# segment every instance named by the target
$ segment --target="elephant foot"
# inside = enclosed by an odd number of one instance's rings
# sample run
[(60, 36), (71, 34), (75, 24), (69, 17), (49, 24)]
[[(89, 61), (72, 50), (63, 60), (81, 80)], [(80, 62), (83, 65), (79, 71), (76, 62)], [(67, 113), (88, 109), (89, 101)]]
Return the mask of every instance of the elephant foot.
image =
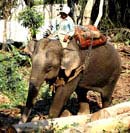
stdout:
[(90, 111), (89, 104), (84, 102), (80, 102), (80, 109), (78, 113), (78, 115), (81, 115), (90, 114)]
[(94, 91), (88, 91), (86, 98), (90, 101), (97, 103), (97, 104), (101, 109), (103, 105), (102, 104), (101, 93)]
[(70, 111), (66, 109), (65, 109), (60, 116), (60, 117), (64, 117), (71, 116), (72, 115)]

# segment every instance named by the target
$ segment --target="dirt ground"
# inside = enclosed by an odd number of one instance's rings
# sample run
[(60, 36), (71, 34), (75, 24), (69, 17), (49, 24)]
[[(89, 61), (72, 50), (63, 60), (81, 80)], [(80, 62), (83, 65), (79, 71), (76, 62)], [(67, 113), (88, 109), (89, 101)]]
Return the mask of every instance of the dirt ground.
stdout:
[[(122, 43), (120, 43), (116, 44), (118, 43), (114, 44), (118, 51), (121, 57), (122, 65), (122, 70), (121, 75), (116, 86), (115, 90), (113, 94), (113, 99), (112, 104), (116, 104), (120, 102), (129, 101), (130, 99), (130, 45), (128, 46), (127, 44), (127, 46)], [(6, 127), (10, 126), (9, 125), (18, 123), (20, 116), (21, 111), (20, 113), (21, 108), (20, 107), (18, 108), (10, 109), (0, 110), (0, 133), (3, 132), (5, 132)], [(0, 97), (0, 103), (2, 102), (3, 98), (4, 97)], [(4, 100), (6, 100), (5, 98)]]
[(122, 64), (122, 71), (119, 79), (116, 86), (115, 90), (113, 94), (113, 104), (116, 104), (116, 102), (119, 103), (119, 102), (128, 101), (130, 100), (130, 45), (128, 46), (125, 45), (121, 43), (122, 44), (117, 44), (117, 49), (120, 55)]

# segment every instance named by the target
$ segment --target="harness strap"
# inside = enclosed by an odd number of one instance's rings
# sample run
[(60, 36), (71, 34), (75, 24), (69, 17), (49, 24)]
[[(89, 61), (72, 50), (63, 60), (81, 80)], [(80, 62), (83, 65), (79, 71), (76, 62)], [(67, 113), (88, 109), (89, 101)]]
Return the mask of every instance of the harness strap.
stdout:
[(83, 71), (85, 69), (85, 65), (84, 64), (80, 66), (76, 69), (76, 70), (73, 76), (69, 78), (67, 82), (69, 82), (79, 75), (81, 71)]
[[(54, 92), (55, 94), (56, 88), (56, 87), (63, 86), (66, 84), (66, 83), (63, 77), (59, 78), (58, 76), (54, 84), (50, 86), (50, 90)], [(69, 78), (67, 82), (70, 82), (71, 81), (80, 74), (80, 72), (84, 70), (85, 69), (85, 65), (84, 64), (80, 66), (75, 70), (75, 74), (73, 76)]]

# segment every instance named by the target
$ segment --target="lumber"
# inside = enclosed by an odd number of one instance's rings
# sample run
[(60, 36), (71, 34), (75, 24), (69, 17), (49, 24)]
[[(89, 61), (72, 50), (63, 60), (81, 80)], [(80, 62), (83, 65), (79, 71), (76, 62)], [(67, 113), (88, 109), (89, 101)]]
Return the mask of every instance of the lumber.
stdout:
[(17, 133), (26, 132), (28, 131), (29, 133), (29, 129), (32, 133), (32, 131), (41, 130), (44, 128), (49, 129), (51, 128), (52, 130), (52, 128), (58, 131), (59, 130), (60, 130), (65, 127), (69, 127), (68, 128), (74, 125), (82, 124), (90, 120), (91, 114), (87, 115), (81, 115), (73, 116), (65, 117), (50, 119), (33, 122), (30, 122), (26, 123), (13, 125), (13, 127), (16, 131)]
[[(117, 104), (107, 108), (102, 109), (92, 114), (84, 115), (80, 115), (64, 117), (49, 119), (36, 121), (20, 124), (18, 124), (12, 125), (13, 131), (14, 129), (17, 133), (26, 132), (33, 132), (41, 130), (55, 130), (55, 132), (61, 131), (61, 130), (65, 132), (69, 130), (78, 130), (85, 131), (85, 133), (89, 133), (91, 132), (96, 133), (96, 131), (115, 131), (115, 129), (125, 130), (130, 129), (130, 101), (126, 102), (125, 102)], [(121, 129), (119, 128), (122, 127)]]
[(126, 132), (130, 131), (130, 112), (122, 114), (121, 114), (114, 117), (112, 117), (104, 119), (98, 120), (82, 125), (75, 127), (70, 128), (65, 130), (64, 131), (63, 133), (73, 132), (76, 133), (74, 132), (83, 133), (105, 133), (103, 132), (108, 133), (108, 132), (111, 133), (117, 133)]

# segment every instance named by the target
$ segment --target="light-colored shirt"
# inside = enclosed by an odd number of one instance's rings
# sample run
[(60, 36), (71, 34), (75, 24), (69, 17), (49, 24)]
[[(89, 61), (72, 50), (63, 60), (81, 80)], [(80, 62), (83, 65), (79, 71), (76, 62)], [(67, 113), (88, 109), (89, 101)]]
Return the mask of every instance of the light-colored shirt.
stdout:
[(68, 16), (64, 19), (63, 19), (59, 16), (56, 17), (56, 18), (52, 20), (52, 28), (51, 33), (54, 35), (61, 35), (59, 34), (64, 35), (68, 35), (72, 37), (74, 35), (75, 31), (75, 26), (73, 21), (71, 17), (69, 16)]

